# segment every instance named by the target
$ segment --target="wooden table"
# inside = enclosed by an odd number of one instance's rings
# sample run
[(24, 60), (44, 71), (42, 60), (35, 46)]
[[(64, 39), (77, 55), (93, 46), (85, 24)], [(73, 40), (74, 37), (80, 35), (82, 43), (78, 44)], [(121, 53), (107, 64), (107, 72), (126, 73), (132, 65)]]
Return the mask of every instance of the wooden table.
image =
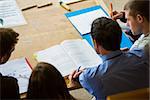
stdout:
[[(15, 50), (12, 55), (10, 59), (13, 59), (22, 57), (26, 57), (29, 61), (32, 67), (34, 68), (37, 63), (37, 62), (33, 56), (34, 53), (41, 50), (45, 49), (54, 45), (58, 44), (64, 40), (69, 39), (74, 39), (81, 38), (79, 34), (73, 26), (65, 16), (64, 14), (68, 12), (60, 6), (57, 0), (52, 0), (53, 5), (41, 8), (35, 8), (24, 11), (23, 10), (23, 14), (27, 22), (27, 24), (25, 25), (14, 27), (12, 28), (20, 34), (18, 43), (16, 46)], [(92, 0), (89, 0), (85, 1), (69, 5), (69, 6), (72, 10), (73, 11), (78, 10), (84, 8), (90, 7), (95, 5), (95, 2)], [(23, 0), (24, 3), (27, 0)]]

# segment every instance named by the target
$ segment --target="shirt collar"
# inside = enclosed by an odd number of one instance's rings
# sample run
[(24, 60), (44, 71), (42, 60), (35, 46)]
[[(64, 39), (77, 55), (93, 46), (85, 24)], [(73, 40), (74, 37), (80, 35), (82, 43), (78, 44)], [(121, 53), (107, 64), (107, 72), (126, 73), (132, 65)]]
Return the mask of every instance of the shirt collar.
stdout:
[(117, 51), (113, 51), (108, 54), (104, 55), (100, 55), (100, 57), (101, 57), (103, 61), (113, 58), (122, 54), (121, 50), (115, 50)]

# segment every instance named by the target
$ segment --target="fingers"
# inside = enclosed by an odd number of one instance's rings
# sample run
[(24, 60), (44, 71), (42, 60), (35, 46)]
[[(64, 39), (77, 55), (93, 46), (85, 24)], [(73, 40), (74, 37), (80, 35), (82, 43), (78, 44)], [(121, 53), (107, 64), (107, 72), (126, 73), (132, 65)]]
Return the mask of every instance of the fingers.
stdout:
[(73, 77), (76, 72), (76, 70), (74, 70), (68, 77), (68, 78), (71, 82), (73, 79)]
[(74, 80), (72, 79), (78, 78), (76, 77), (80, 77), (79, 76), (83, 71), (85, 69), (82, 69), (78, 71), (76, 70), (74, 70), (68, 77), (69, 80), (72, 81)]
[(120, 13), (114, 14), (112, 17), (113, 20), (115, 20), (119, 19), (123, 17), (123, 13), (121, 11)]
[(83, 72), (81, 70), (79, 71), (76, 70), (73, 76), (73, 78), (75, 78), (79, 77), (79, 75)]

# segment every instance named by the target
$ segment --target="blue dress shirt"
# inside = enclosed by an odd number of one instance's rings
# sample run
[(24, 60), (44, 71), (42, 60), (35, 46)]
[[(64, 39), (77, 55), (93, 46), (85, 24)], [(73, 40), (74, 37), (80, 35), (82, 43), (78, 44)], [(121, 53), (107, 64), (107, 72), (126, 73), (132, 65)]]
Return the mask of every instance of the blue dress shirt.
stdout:
[[(130, 80), (132, 80), (132, 72), (134, 77), (136, 77), (136, 75), (134, 74), (140, 74), (138, 73), (134, 73), (139, 71), (136, 71), (138, 67), (136, 66), (145, 66), (144, 71), (148, 70), (148, 65), (146, 64), (145, 63), (144, 59), (142, 59), (143, 52), (137, 51), (136, 50), (131, 52), (125, 53), (119, 50), (116, 51), (114, 51), (106, 55), (100, 56), (102, 58), (103, 62), (103, 63), (98, 66), (97, 66), (90, 68), (85, 69), (80, 75), (79, 78), (80, 83), (88, 92), (96, 97), (96, 99), (105, 100), (107, 95), (112, 95), (112, 94), (120, 92), (134, 89), (141, 86), (138, 86), (140, 85), (134, 86)], [(141, 78), (142, 80), (145, 76), (141, 76)], [(148, 78), (146, 77), (146, 79), (144, 78), (146, 81)], [(148, 73), (146, 72), (146, 75), (148, 75)], [(118, 85), (119, 81), (121, 83)], [(145, 87), (145, 84), (144, 85), (143, 87)], [(144, 81), (146, 84), (147, 80), (146, 82)], [(140, 82), (139, 84), (141, 85)], [(138, 79), (134, 79), (136, 80)], [(135, 82), (137, 81), (133, 81)], [(127, 84), (127, 88), (126, 86)], [(141, 69), (140, 70), (141, 72)], [(147, 87), (147, 84), (146, 85)], [(126, 88), (128, 89), (125, 89)]]

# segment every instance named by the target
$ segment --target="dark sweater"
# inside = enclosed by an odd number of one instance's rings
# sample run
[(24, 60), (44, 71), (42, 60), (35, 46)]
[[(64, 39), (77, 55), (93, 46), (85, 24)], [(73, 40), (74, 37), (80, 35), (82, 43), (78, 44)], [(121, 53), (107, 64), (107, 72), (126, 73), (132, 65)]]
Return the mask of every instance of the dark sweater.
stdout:
[(2, 76), (1, 72), (0, 75), (0, 99), (20, 99), (19, 91), (19, 87), (17, 81), (17, 79), (13, 77), (7, 76)]

